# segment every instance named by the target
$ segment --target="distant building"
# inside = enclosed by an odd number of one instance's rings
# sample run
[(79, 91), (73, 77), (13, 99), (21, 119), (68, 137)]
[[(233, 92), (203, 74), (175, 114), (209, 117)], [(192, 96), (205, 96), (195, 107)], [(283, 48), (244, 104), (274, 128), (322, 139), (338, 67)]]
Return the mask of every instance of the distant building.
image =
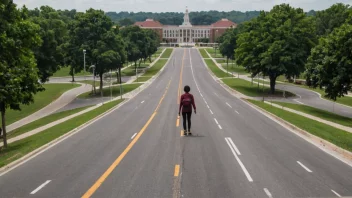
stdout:
[(210, 25), (201, 26), (197, 25), (192, 25), (189, 20), (189, 13), (187, 7), (184, 16), (184, 20), (183, 24), (178, 26), (176, 25), (164, 25), (159, 22), (152, 19), (146, 19), (146, 21), (141, 22), (137, 22), (134, 24), (140, 27), (140, 28), (151, 29), (155, 30), (159, 35), (162, 40), (171, 43), (195, 43), (200, 42), (205, 38), (209, 39), (209, 42), (212, 43), (219, 37), (229, 28), (236, 28), (237, 24), (227, 19), (222, 19)]

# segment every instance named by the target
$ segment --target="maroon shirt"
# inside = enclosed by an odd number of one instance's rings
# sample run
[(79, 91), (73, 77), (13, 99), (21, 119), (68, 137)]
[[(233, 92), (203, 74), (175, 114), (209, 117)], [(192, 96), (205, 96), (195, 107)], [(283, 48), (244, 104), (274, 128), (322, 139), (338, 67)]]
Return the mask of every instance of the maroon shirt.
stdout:
[[(192, 105), (195, 111), (196, 109), (196, 107), (193, 95), (189, 93), (185, 93), (181, 96), (179, 110), (180, 112), (182, 107), (182, 112), (192, 112)], [(192, 100), (190, 101), (191, 105), (189, 105), (189, 107), (184, 106), (185, 100)]]

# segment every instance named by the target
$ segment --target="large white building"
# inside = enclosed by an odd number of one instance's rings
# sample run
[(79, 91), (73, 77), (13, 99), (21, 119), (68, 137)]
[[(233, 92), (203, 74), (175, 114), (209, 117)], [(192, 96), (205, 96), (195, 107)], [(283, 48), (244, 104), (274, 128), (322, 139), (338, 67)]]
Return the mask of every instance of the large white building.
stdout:
[(186, 7), (186, 11), (184, 15), (184, 20), (182, 24), (178, 26), (176, 25), (163, 25), (159, 22), (152, 19), (148, 19), (143, 22), (137, 22), (134, 24), (142, 28), (151, 29), (155, 30), (159, 35), (163, 41), (171, 43), (195, 43), (199, 42), (205, 38), (209, 40), (209, 42), (213, 42), (220, 36), (229, 28), (236, 28), (237, 24), (232, 22), (227, 19), (222, 19), (210, 25), (202, 26), (196, 25), (192, 25), (190, 22), (188, 9)]

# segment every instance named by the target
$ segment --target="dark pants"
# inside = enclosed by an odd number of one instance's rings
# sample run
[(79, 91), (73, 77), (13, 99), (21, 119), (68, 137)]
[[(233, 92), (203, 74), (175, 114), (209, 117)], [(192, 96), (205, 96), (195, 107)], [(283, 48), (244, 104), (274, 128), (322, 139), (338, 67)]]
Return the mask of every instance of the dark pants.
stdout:
[(190, 131), (191, 127), (191, 118), (192, 112), (182, 112), (183, 122), (183, 127), (185, 132), (187, 128), (186, 121), (188, 121), (188, 131)]

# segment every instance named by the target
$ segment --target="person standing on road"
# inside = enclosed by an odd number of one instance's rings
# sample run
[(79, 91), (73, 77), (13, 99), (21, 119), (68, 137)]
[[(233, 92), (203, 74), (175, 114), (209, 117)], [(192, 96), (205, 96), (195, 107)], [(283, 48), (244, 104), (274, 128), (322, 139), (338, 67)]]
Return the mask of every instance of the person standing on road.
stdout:
[(188, 134), (187, 133), (187, 127), (186, 122), (188, 122), (188, 131), (189, 135), (193, 135), (192, 134), (190, 131), (191, 127), (191, 123), (192, 107), (193, 106), (195, 114), (196, 114), (196, 107), (193, 95), (188, 92), (190, 92), (190, 88), (187, 84), (184, 88), (184, 92), (186, 92), (181, 96), (180, 101), (179, 111), (179, 115), (180, 117), (181, 108), (182, 108), (183, 126), (184, 131), (184, 135)]

